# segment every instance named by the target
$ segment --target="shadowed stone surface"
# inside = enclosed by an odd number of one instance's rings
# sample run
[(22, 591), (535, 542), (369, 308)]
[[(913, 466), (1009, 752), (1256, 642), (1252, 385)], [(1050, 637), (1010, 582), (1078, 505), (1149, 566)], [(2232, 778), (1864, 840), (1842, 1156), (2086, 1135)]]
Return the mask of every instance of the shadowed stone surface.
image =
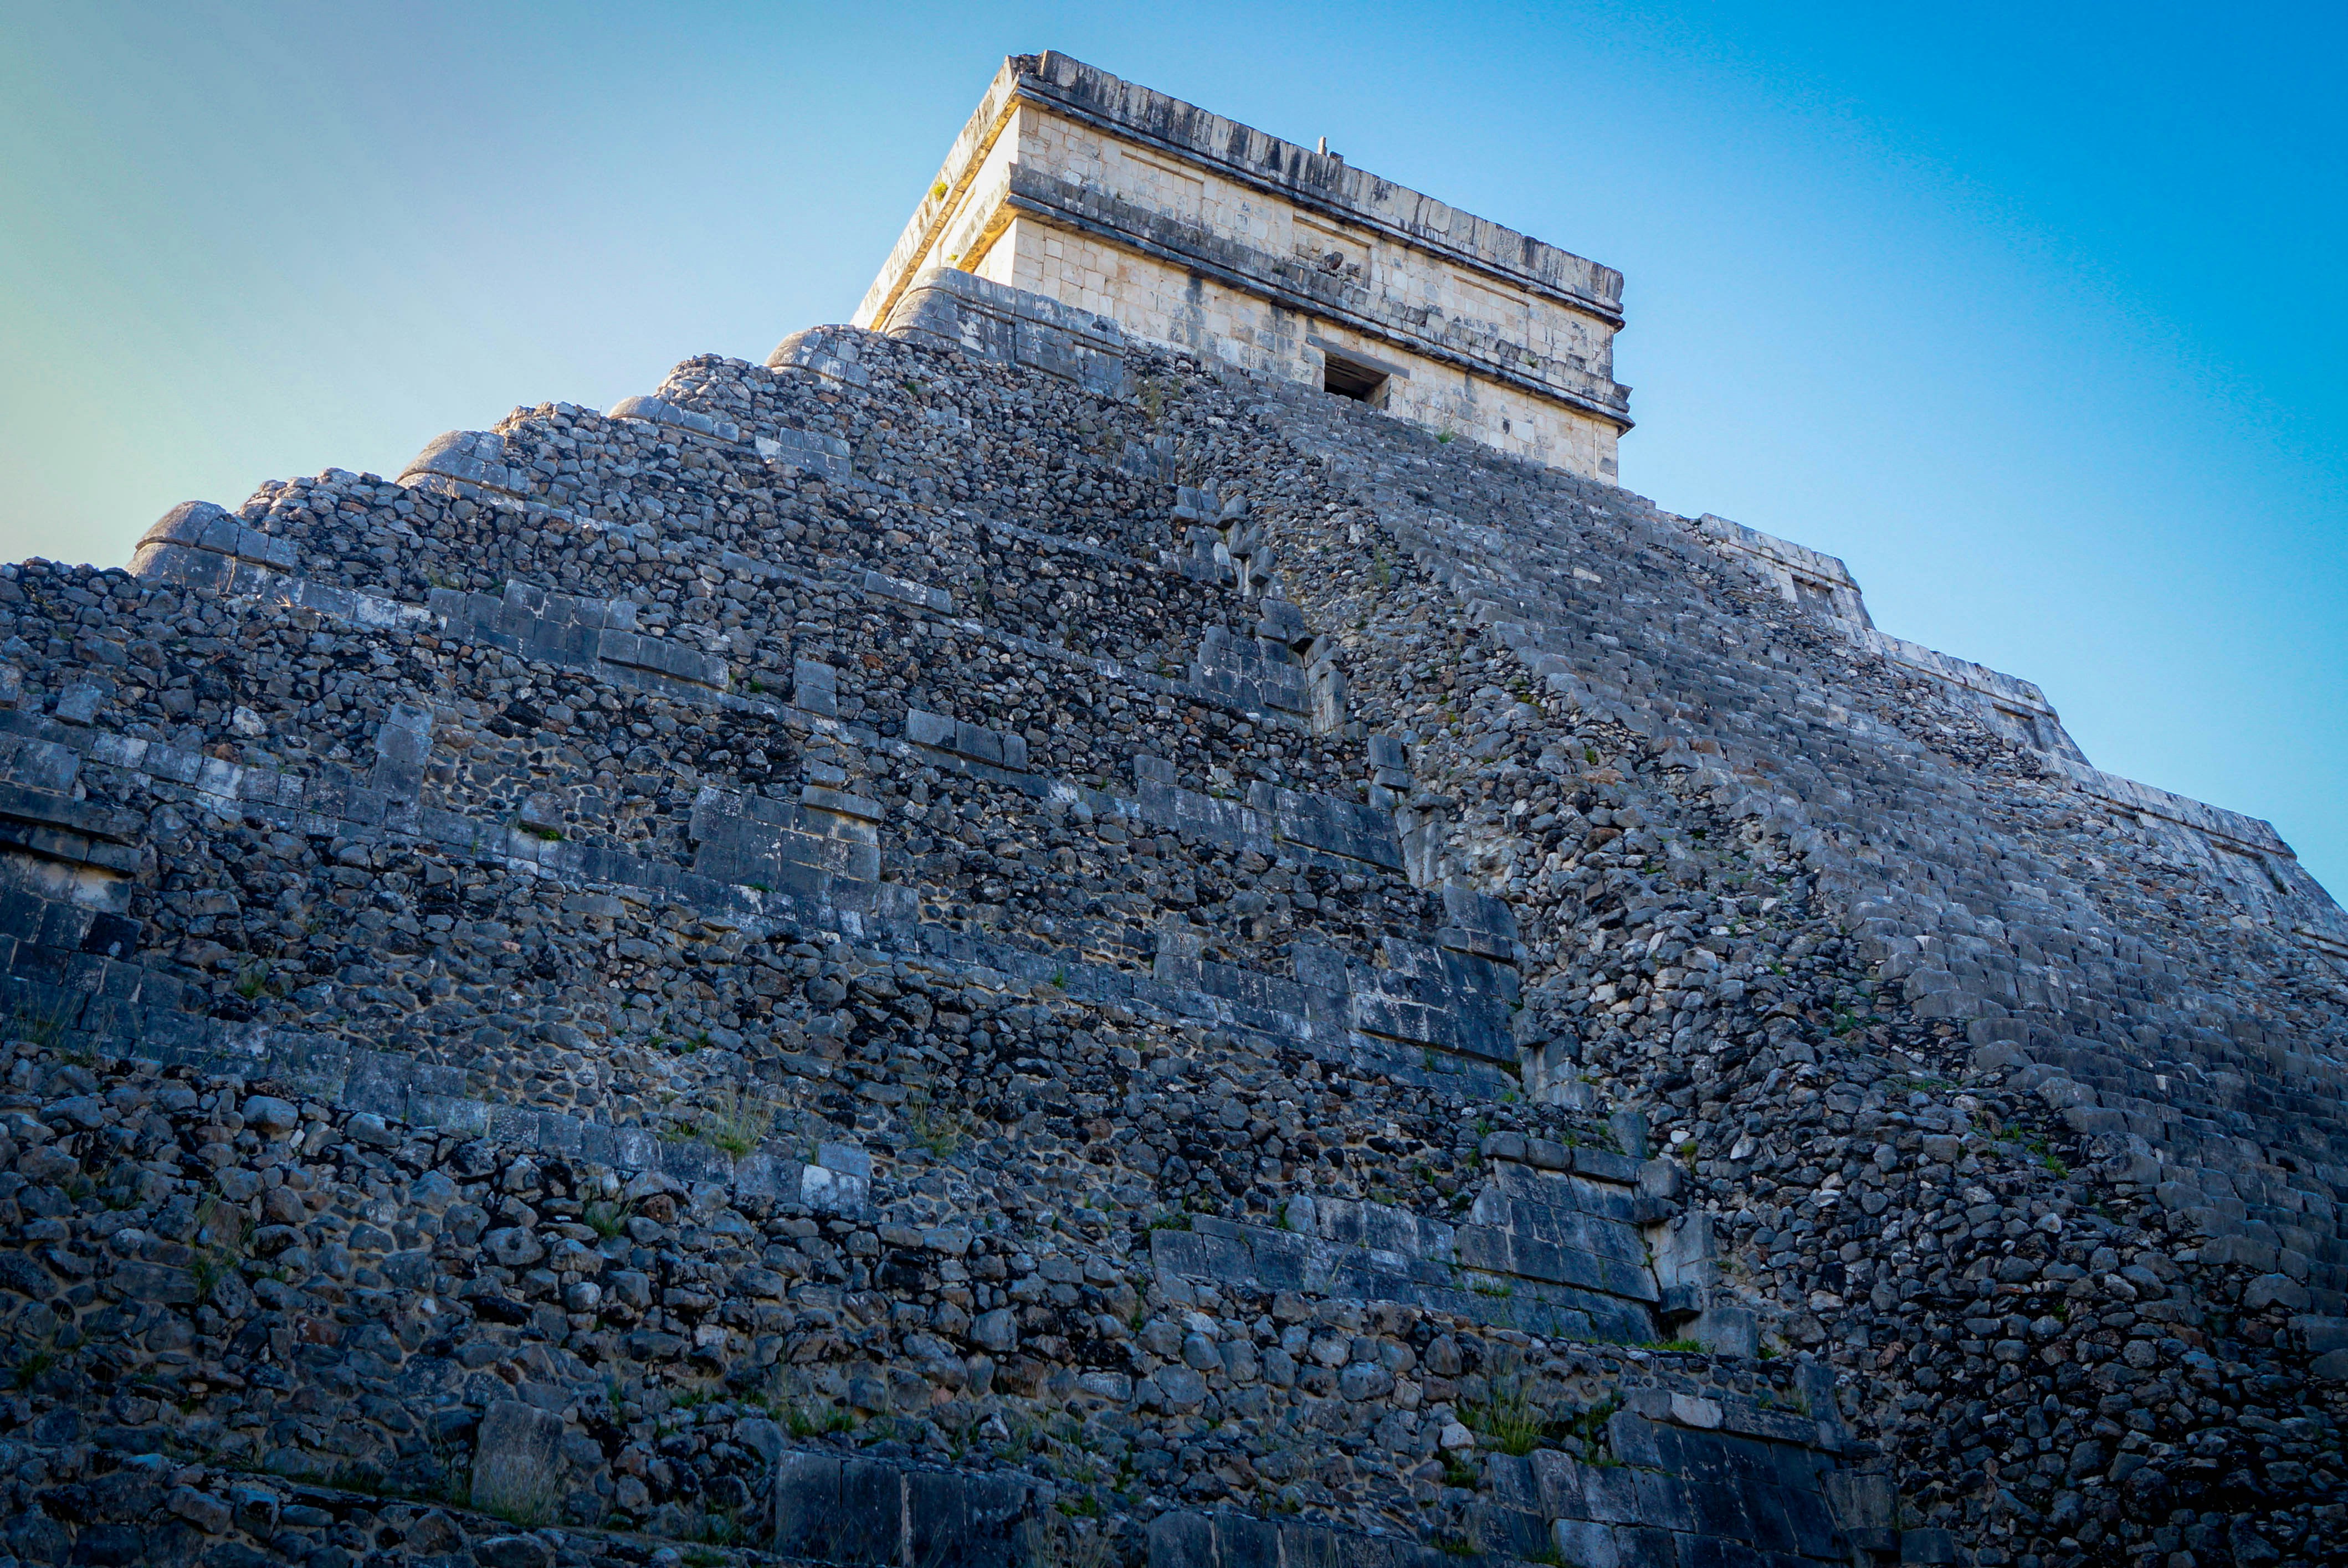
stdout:
[(167, 516), (124, 572), (29, 561), (0, 574), (0, 946), (12, 1025), (0, 1081), (3, 1550), (21, 1562), (631, 1562), (1325, 1563), (2335, 1561), (2348, 1334), (2341, 914), (2263, 825), (2094, 772), (2015, 683), (1890, 648), (1820, 558), (1427, 434), (1314, 390), (1221, 372), (1084, 323), (1080, 351), (1023, 352), (1045, 305), (942, 288), (1007, 328), (798, 333), (764, 366), (699, 357), (609, 415), (553, 404), (435, 442), (398, 483), (337, 471)]

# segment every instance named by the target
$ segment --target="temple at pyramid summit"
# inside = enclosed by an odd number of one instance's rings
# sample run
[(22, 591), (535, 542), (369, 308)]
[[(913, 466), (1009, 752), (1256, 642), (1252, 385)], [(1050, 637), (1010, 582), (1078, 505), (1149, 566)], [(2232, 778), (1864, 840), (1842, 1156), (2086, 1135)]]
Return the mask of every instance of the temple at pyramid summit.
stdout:
[(1622, 326), (1621, 273), (1350, 166), (1339, 154), (1295, 146), (1055, 53), (1006, 59), (857, 311), (856, 324), (883, 331), (914, 319), (942, 271), (966, 273), (1112, 320), (1135, 336), (1186, 346), (1214, 360), (1324, 388), (1434, 428), (1594, 477), (1616, 475), (1616, 438), (1630, 427), (1628, 388), (1612, 381), (1612, 336)]

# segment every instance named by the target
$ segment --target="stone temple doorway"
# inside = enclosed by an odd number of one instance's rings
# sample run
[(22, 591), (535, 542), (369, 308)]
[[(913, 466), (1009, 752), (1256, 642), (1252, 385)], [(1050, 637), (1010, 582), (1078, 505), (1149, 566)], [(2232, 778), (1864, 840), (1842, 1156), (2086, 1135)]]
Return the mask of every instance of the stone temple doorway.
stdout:
[(1324, 389), (1333, 394), (1382, 407), (1385, 403), (1389, 376), (1385, 371), (1331, 351), (1324, 351)]

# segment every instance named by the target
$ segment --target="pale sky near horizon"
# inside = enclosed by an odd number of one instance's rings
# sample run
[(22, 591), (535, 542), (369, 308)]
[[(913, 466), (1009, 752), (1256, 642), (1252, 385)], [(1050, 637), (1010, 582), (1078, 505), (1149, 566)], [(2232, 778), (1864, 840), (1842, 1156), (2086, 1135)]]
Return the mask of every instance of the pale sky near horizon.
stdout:
[(1885, 630), (2038, 682), (2099, 766), (2273, 821), (2320, 879), (2348, 894), (2348, 313), (2339, 285), (2348, 220), (2348, 100), (2335, 77), (2348, 30), (2339, 7), (1807, 5), (1726, 4), (1016, 5), (121, 4), (0, 5), (0, 554), (121, 562), (146, 525), (182, 498), (240, 502), (261, 479), (338, 466), (392, 474), (431, 436), (550, 398), (608, 407), (698, 351), (759, 358), (789, 330), (847, 318), (1003, 55), (1054, 47), (1294, 141), (1327, 138), (1354, 163), (1623, 271), (1628, 323), (1617, 356), (1639, 425), (1622, 443), (1622, 482), (1685, 515), (1710, 510), (1845, 558)]

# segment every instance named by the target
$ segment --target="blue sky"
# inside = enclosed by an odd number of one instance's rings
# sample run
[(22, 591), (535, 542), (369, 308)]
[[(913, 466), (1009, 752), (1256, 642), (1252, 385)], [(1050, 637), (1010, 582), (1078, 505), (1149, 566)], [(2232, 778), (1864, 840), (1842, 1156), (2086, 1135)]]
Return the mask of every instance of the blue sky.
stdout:
[(1634, 387), (1624, 482), (1682, 513), (1711, 510), (1846, 558), (1884, 629), (2039, 682), (2100, 766), (2271, 819), (2330, 886), (2348, 890), (2348, 314), (2340, 286), (2348, 222), (2348, 23), (2338, 6), (1673, 5), (1023, 6), (28, 4), (0, 1), (0, 554), (119, 562), (148, 523), (181, 498), (240, 501), (260, 479), (339, 466), (392, 474), (432, 436), (551, 397), (608, 407), (695, 351), (760, 356), (791, 329), (846, 318), (1003, 54), (1053, 46), (1297, 141), (1324, 136), (1355, 163), (1623, 270), (1628, 282), (1617, 374)]

